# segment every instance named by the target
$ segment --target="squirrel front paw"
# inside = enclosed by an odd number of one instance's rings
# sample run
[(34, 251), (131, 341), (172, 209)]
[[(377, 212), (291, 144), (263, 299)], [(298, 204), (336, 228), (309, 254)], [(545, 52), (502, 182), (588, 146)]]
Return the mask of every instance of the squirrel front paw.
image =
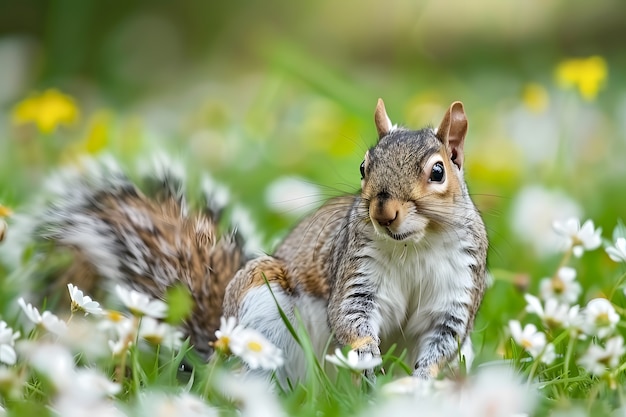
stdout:
[(378, 344), (374, 342), (372, 338), (368, 337), (366, 343), (357, 343), (357, 346), (352, 345), (352, 347), (358, 355), (358, 368), (363, 370), (364, 377), (373, 382), (375, 382), (375, 368), (379, 366), (382, 362), (380, 350)]
[(438, 375), (440, 370), (438, 364), (433, 364), (429, 366), (421, 366), (417, 365), (411, 376), (424, 380), (430, 380), (434, 378)]
[[(380, 352), (374, 353), (368, 350), (369, 351), (357, 351), (358, 357), (359, 358), (358, 365), (360, 370), (362, 368), (363, 376), (371, 382), (375, 384), (376, 378), (375, 370), (382, 362), (380, 356)], [(376, 345), (376, 351), (378, 348)]]

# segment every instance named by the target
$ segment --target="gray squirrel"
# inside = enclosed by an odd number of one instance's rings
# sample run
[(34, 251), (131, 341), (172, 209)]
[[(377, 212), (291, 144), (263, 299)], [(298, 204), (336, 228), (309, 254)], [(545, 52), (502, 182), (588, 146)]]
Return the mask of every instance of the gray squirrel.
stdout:
[(295, 327), (306, 331), (317, 355), (322, 358), (328, 348), (350, 346), (362, 359), (381, 356), (392, 344), (407, 351), (406, 361), (417, 378), (430, 379), (461, 352), (469, 362), (472, 357), (470, 333), (486, 287), (487, 234), (482, 220), (470, 197), (464, 179), (464, 142), (468, 125), (462, 102), (453, 102), (437, 129), (409, 130), (392, 124), (380, 98), (374, 116), (379, 141), (367, 152), (360, 167), (361, 193), (333, 198), (297, 225), (280, 243), (273, 255), (253, 256), (245, 248), (245, 235), (239, 231), (220, 232), (220, 216), (225, 207), (209, 184), (206, 188), (206, 206), (193, 214), (187, 205), (181, 180), (166, 168), (148, 180), (143, 192), (117, 168), (103, 164), (93, 172), (80, 174), (65, 182), (60, 195), (39, 219), (35, 233), (41, 238), (71, 249), (75, 258), (59, 282), (72, 282), (92, 293), (102, 280), (119, 282), (155, 297), (162, 297), (167, 288), (181, 282), (189, 287), (194, 303), (193, 311), (182, 327), (196, 349), (207, 358), (221, 316), (235, 316), (240, 324), (256, 329), (283, 351), (286, 363), (275, 373), (281, 383), (302, 380), (308, 371), (305, 354), (284, 323), (276, 302)]

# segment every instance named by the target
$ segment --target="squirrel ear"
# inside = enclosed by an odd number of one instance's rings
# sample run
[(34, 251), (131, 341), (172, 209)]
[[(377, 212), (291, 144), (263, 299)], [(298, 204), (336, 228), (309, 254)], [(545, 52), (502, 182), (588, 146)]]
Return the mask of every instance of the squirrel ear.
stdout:
[(448, 147), (451, 154), (451, 159), (461, 170), (464, 157), (463, 150), (464, 142), (468, 127), (468, 122), (464, 110), (463, 104), (459, 101), (456, 101), (451, 104), (439, 126), (436, 135), (441, 142)]
[(377, 104), (375, 112), (375, 123), (379, 138), (380, 139), (388, 134), (393, 128), (392, 123), (386, 112), (383, 100), (379, 97)]

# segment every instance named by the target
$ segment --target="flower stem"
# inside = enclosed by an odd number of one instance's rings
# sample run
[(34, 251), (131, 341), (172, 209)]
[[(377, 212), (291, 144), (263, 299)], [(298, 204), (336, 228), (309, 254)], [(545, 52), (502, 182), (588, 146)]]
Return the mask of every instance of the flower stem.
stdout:
[(216, 351), (212, 358), (207, 364), (209, 371), (206, 377), (204, 389), (203, 394), (205, 398), (209, 398), (210, 390), (212, 386), (213, 376), (215, 370), (220, 364), (222, 358), (220, 353)]
[(575, 335), (570, 334), (570, 337), (568, 343), (564, 360), (564, 374), (567, 379), (569, 376), (569, 366), (572, 355), (575, 342)]
[(587, 397), (588, 399), (588, 405), (587, 410), (589, 416), (591, 414), (589, 414), (593, 405), (594, 404), (599, 392), (600, 386), (600, 385), (597, 380)]
[(535, 376), (535, 374), (540, 363), (540, 359), (543, 352), (536, 358), (534, 358), (532, 367), (531, 367), (527, 381), (527, 385), (530, 386), (530, 385), (533, 380)]
[(117, 382), (122, 383), (124, 379), (125, 375), (127, 358), (129, 350), (130, 345), (135, 341), (138, 334), (138, 330), (140, 322), (140, 318), (136, 316), (133, 316), (133, 331), (129, 332), (129, 333), (124, 340), (124, 346), (123, 351), (119, 354), (121, 355), (120, 362), (116, 368), (115, 377)]
[(571, 245), (565, 253), (559, 264), (553, 277), (555, 280), (558, 276), (558, 271), (562, 268), (566, 266), (569, 262), (573, 253), (573, 245)]
[(615, 292), (623, 283), (626, 278), (626, 272), (625, 272), (617, 279), (613, 287), (612, 288), (608, 298), (610, 300), (612, 299)]

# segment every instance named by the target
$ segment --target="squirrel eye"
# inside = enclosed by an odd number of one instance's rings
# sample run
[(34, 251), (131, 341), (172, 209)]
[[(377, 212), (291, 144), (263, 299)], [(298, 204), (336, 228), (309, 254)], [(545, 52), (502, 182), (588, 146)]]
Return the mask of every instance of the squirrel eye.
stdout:
[(360, 166), (360, 169), (361, 179), (364, 179), (365, 175), (365, 161), (363, 161)]
[(431, 172), (429, 180), (429, 182), (434, 182), (439, 183), (443, 182), (443, 181), (445, 177), (445, 172), (444, 167), (442, 162), (436, 162), (433, 166)]

